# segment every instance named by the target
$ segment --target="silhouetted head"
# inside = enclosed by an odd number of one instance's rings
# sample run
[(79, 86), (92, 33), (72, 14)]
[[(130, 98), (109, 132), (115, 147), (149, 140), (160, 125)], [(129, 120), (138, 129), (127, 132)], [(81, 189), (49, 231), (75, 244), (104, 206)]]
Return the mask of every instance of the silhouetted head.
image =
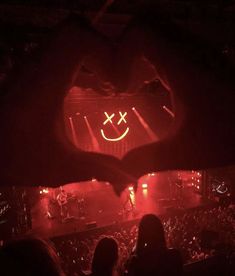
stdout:
[(95, 275), (101, 275), (105, 276), (108, 275), (112, 275), (113, 269), (118, 259), (118, 247), (117, 243), (114, 239), (106, 237), (99, 241), (95, 249), (95, 250), (92, 262), (92, 273)]
[(0, 250), (0, 271), (1, 275), (15, 276), (16, 275), (39, 276), (45, 275), (56, 276), (60, 276), (64, 275), (60, 266), (59, 259), (54, 250), (53, 247), (41, 239), (29, 238), (30, 239), (25, 239), (14, 241), (4, 245)]
[(137, 255), (142, 254), (148, 251), (158, 251), (162, 250), (166, 248), (166, 244), (163, 226), (159, 218), (153, 214), (148, 214), (143, 216), (140, 222), (138, 232), (138, 237), (137, 241), (136, 250)]

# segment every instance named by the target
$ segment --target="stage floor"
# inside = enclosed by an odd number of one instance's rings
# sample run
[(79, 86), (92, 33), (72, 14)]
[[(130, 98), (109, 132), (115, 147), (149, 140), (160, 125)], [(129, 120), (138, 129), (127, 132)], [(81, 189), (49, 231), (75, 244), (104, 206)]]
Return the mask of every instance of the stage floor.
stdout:
[[(63, 186), (63, 189), (70, 195), (70, 199), (67, 204), (70, 218), (62, 221), (60, 213), (60, 208), (57, 201), (57, 196), (60, 191), (59, 189), (38, 189), (39, 196), (31, 211), (32, 221), (32, 228), (31, 233), (42, 237), (53, 237), (86, 230), (92, 227), (103, 227), (114, 223), (141, 218), (145, 213), (153, 213), (157, 215), (169, 214), (178, 210), (193, 208), (204, 204), (200, 192), (202, 183), (200, 172), (166, 172), (162, 173), (154, 173), (146, 175), (139, 180), (137, 193), (132, 192), (130, 187), (125, 190), (120, 197), (116, 196), (110, 184), (94, 180), (82, 183), (74, 183)], [(178, 181), (180, 176), (181, 182)]]

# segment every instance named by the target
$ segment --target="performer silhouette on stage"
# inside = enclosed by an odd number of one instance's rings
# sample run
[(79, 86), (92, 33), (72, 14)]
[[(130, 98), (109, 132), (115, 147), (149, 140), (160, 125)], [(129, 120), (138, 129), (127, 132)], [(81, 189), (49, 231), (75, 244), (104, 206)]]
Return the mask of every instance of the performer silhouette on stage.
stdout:
[(57, 196), (57, 201), (60, 207), (60, 212), (62, 220), (63, 220), (69, 217), (67, 202), (68, 204), (68, 196), (67, 192), (62, 188), (64, 187), (60, 187), (60, 192)]
[(128, 191), (126, 199), (123, 205), (124, 214), (125, 213), (130, 211), (134, 211), (135, 209), (135, 205), (133, 201), (134, 192), (132, 191)]

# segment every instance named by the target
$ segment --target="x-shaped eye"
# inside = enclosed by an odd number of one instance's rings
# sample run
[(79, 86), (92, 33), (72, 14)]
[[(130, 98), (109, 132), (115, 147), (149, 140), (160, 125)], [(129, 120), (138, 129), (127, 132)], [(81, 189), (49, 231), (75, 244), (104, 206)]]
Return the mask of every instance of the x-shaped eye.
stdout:
[(104, 125), (109, 122), (112, 123), (112, 118), (113, 118), (115, 114), (114, 113), (109, 116), (107, 113), (108, 112), (104, 112), (104, 113), (107, 118), (103, 123), (103, 125)]
[(126, 111), (123, 115), (122, 112), (119, 112), (120, 118), (119, 122), (118, 120), (118, 126), (123, 120), (126, 124), (125, 116), (126, 118), (127, 113)]

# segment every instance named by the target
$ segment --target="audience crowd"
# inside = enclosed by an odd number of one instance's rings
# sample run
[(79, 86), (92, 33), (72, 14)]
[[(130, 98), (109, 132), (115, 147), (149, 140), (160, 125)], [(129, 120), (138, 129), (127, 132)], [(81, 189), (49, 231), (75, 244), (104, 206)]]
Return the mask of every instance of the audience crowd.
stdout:
[[(169, 248), (174, 248), (179, 250), (184, 264), (205, 259), (208, 257), (233, 249), (235, 245), (235, 235), (234, 231), (235, 223), (235, 205), (219, 206), (208, 208), (202, 208), (186, 211), (179, 214), (161, 217), (165, 233), (166, 243)], [(82, 271), (85, 273), (89, 272), (91, 268), (93, 253), (99, 240), (105, 237), (109, 237), (117, 241), (119, 250), (119, 256), (116, 268), (117, 272), (121, 275), (125, 275), (127, 261), (134, 249), (137, 241), (138, 229), (138, 220), (129, 223), (107, 227), (100, 231), (89, 231), (81, 237), (80, 233), (66, 236), (58, 237), (53, 240), (59, 256), (61, 258), (64, 271), (69, 275), (82, 275)]]

